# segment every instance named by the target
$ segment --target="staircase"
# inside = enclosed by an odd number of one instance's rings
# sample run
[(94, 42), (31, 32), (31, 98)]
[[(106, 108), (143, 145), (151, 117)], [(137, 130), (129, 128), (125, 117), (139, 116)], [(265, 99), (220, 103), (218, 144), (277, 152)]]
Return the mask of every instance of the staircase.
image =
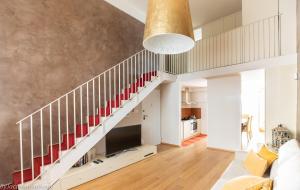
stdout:
[(85, 154), (98, 142), (119, 122), (163, 81), (162, 73), (165, 57), (145, 50), (139, 52), (110, 69), (93, 78), (38, 110), (17, 122), (19, 128), (20, 148), (20, 170), (13, 173), (13, 179), (12, 184), (17, 185), (19, 189), (48, 189)]

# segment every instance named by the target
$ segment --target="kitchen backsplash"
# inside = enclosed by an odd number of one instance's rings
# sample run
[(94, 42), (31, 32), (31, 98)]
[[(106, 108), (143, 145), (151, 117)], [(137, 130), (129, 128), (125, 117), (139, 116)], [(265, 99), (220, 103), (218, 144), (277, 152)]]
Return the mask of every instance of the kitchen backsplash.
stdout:
[(193, 115), (197, 116), (196, 117), (196, 119), (201, 119), (201, 108), (182, 108), (181, 113), (181, 118), (184, 119), (182, 118), (187, 118)]

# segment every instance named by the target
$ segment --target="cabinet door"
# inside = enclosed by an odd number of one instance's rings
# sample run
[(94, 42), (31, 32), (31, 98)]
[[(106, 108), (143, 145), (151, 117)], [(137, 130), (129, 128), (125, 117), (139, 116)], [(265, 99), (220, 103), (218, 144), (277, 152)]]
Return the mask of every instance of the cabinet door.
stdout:
[(184, 121), (184, 131), (183, 129), (184, 133), (184, 139), (188, 138), (191, 134), (191, 129), (190, 131), (191, 126), (190, 122), (186, 121), (185, 123)]

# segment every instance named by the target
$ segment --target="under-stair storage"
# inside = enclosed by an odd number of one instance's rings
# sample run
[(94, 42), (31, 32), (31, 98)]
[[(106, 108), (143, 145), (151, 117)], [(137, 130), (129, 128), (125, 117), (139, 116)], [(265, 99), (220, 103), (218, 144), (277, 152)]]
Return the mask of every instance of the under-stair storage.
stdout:
[(157, 147), (153, 145), (145, 145), (138, 147), (133, 151), (129, 151), (121, 153), (113, 157), (107, 158), (103, 155), (99, 155), (93, 160), (99, 159), (103, 162), (97, 164), (92, 161), (81, 167), (77, 168), (73, 168), (68, 171), (52, 188), (52, 190), (64, 190), (72, 188), (97, 178), (105, 175), (122, 168), (132, 164), (148, 158), (156, 154), (157, 152)]

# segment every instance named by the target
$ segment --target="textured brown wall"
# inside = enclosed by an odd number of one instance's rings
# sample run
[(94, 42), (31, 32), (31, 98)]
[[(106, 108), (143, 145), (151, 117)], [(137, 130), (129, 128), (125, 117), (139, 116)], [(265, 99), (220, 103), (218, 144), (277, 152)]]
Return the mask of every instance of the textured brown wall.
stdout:
[(0, 0), (0, 90), (1, 94), (0, 105), (0, 184), (11, 182), (11, 172), (19, 166), (18, 145), (18, 133), (16, 125), (16, 121), (70, 90), (94, 76), (111, 67), (123, 59), (142, 49), (143, 24), (101, 0)]

